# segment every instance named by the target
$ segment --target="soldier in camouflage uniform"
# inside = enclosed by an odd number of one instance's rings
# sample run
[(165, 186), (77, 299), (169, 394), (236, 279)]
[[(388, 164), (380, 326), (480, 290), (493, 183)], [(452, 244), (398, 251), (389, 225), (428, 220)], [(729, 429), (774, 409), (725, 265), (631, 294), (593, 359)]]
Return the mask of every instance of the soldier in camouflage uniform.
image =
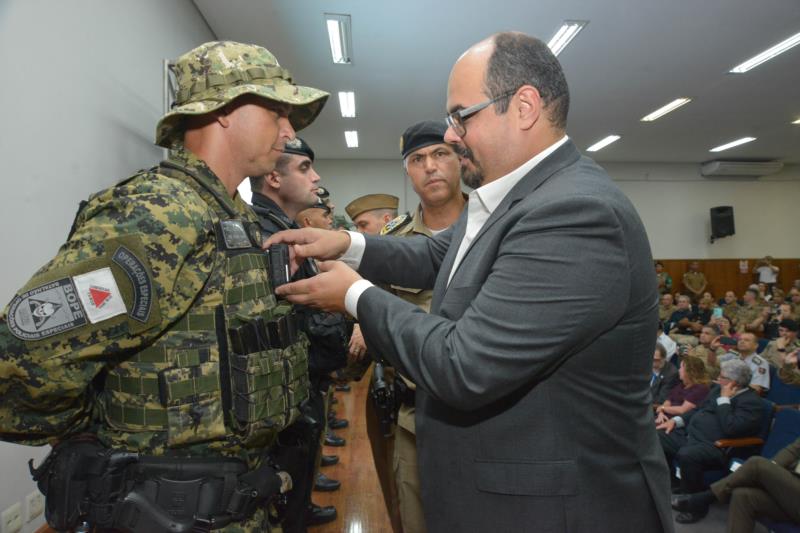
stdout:
[(758, 304), (758, 292), (753, 289), (747, 289), (743, 296), (743, 304), (737, 308), (736, 315), (732, 317), (732, 324), (738, 333), (742, 333), (746, 331), (751, 332), (756, 332), (760, 331), (761, 327), (759, 319), (764, 308)]
[[(280, 430), (298, 417), (298, 406), (307, 396), (306, 338), (296, 328), (287, 304), (277, 302), (265, 270), (268, 265), (255, 215), (236, 193), (237, 185), (247, 177), (271, 171), (285, 143), (316, 118), (329, 94), (293, 84), (290, 75), (265, 48), (232, 42), (210, 42), (179, 57), (173, 66), (178, 86), (174, 108), (157, 123), (156, 144), (171, 149), (170, 159), (149, 170), (140, 172), (82, 203), (69, 237), (53, 259), (37, 271), (0, 316), (0, 439), (34, 446), (68, 441), (76, 434), (91, 434), (106, 448), (165, 458), (178, 464), (191, 458), (234, 458), (259, 475), (276, 475), (268, 453)], [(265, 501), (228, 521), (227, 531), (262, 531), (269, 528)], [(200, 530), (223, 525), (231, 487), (212, 497), (217, 509), (184, 509), (191, 524), (194, 515), (217, 518), (217, 523), (193, 524)]]
[[(429, 238), (453, 225), (460, 215), (467, 200), (460, 188), (460, 172), (459, 159), (453, 148), (443, 140), (447, 125), (442, 121), (424, 121), (407, 128), (401, 139), (401, 151), (404, 167), (414, 189), (421, 201), (413, 215), (405, 214), (393, 219), (382, 229), (381, 234), (407, 237), (423, 235)], [(400, 404), (393, 439), (392, 466), (394, 482), (396, 486), (399, 514), (403, 529), (407, 532), (422, 533), (426, 531), (420, 494), (420, 475), (417, 464), (414, 397), (416, 385), (401, 374), (395, 374), (395, 395)], [(392, 285), (391, 290), (398, 296), (430, 312), (432, 291)]]

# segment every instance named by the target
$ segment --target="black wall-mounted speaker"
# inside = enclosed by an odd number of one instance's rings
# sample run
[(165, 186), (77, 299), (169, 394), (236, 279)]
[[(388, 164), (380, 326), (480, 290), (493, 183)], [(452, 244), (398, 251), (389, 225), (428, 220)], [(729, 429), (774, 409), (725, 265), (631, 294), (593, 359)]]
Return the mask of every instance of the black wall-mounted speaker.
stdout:
[(711, 235), (713, 239), (734, 235), (735, 233), (734, 214), (732, 206), (719, 206), (710, 208), (711, 226)]

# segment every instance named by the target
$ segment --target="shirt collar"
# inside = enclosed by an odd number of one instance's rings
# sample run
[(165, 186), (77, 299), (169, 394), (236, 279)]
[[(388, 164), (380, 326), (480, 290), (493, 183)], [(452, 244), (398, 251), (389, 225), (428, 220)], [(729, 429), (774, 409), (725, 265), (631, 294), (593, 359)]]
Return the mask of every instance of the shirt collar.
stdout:
[(474, 192), (489, 213), (493, 212), (508, 193), (520, 180), (547, 157), (555, 151), (568, 140), (568, 136), (564, 135), (561, 139), (536, 155), (519, 167), (502, 177), (478, 188)]

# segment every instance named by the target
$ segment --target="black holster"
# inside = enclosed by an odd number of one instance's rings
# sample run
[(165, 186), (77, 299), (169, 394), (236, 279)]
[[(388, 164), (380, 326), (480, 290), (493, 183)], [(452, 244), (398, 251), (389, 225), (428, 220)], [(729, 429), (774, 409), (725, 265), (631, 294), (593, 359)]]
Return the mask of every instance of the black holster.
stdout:
[(230, 523), (246, 520), (259, 508), (264, 508), (280, 491), (282, 481), (275, 466), (266, 459), (258, 469), (249, 470), (244, 462), (235, 458), (208, 458), (146, 457), (131, 453), (107, 449), (95, 440), (80, 438), (59, 443), (37, 469), (31, 465), (32, 475), (46, 498), (45, 514), (49, 526), (61, 531), (71, 530), (82, 521), (92, 526), (134, 533), (187, 532), (200, 532), (223, 527)]
[(394, 383), (390, 383), (385, 380), (384, 373), (384, 365), (380, 362), (376, 362), (374, 369), (370, 393), (382, 435), (387, 438), (391, 436), (393, 427), (397, 420), (398, 405), (396, 401), (394, 390)]

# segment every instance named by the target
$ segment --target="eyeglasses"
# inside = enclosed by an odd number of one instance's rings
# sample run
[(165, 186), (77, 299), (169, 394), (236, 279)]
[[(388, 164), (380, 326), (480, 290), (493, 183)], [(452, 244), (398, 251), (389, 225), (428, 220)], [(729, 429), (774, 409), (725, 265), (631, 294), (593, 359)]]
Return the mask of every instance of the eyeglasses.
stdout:
[(479, 112), (492, 104), (516, 93), (516, 89), (481, 103), (450, 113), (446, 117), (446, 121), (448, 125), (458, 136), (463, 138), (466, 134), (466, 120), (475, 115)]

